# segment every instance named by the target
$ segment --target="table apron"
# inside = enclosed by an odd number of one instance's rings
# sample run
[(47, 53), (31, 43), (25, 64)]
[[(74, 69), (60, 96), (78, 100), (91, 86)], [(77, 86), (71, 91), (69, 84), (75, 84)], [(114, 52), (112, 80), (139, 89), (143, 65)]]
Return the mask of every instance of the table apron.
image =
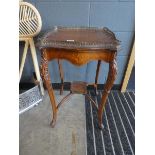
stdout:
[(63, 59), (67, 60), (73, 64), (79, 66), (83, 65), (89, 62), (90, 61), (96, 60), (100, 60), (104, 61), (108, 63), (114, 60), (115, 56), (115, 54), (117, 53), (106, 50), (102, 51), (77, 51), (69, 50), (71, 51), (66, 50), (46, 49), (45, 49), (42, 51), (46, 53), (46, 57), (48, 61), (50, 61), (54, 59)]

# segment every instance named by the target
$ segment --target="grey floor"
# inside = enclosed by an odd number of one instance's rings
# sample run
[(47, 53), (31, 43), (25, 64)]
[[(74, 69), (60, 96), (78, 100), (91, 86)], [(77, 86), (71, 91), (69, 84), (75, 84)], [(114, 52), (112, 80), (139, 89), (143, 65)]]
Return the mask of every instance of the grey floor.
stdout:
[[(86, 137), (85, 104), (85, 100), (84, 96), (80, 95), (74, 95), (60, 107), (58, 114), (57, 124), (56, 124), (55, 128), (50, 128), (49, 124), (51, 120), (51, 110), (50, 101), (48, 96), (47, 91), (42, 103), (26, 112), (20, 115), (19, 120), (19, 149), (20, 147), (19, 154), (22, 155), (86, 155)], [(69, 92), (64, 92), (64, 95), (62, 96), (59, 95), (58, 91), (55, 92), (57, 101), (60, 101), (63, 96)]]

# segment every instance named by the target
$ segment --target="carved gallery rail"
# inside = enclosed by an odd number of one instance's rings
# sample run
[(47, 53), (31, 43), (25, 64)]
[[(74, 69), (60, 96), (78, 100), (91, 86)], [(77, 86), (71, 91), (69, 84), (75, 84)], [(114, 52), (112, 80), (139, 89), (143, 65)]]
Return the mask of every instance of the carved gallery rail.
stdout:
[[(87, 96), (95, 106), (98, 110), (98, 115), (99, 127), (103, 129), (102, 119), (103, 111), (105, 106), (106, 100), (115, 80), (117, 72), (117, 67), (116, 58), (119, 42), (116, 38), (113, 32), (106, 28), (101, 29), (93, 28), (75, 28), (59, 27), (55, 27), (53, 30), (47, 33), (38, 41), (37, 45), (41, 51), (42, 62), (41, 60), (41, 75), (48, 92), (50, 99), (52, 107), (53, 113), (53, 118), (51, 124), (52, 127), (54, 127), (56, 122), (58, 109), (63, 102), (71, 95), (76, 93), (80, 93)], [(62, 59), (67, 60), (73, 64), (79, 66), (83, 65), (93, 60), (98, 60), (98, 65), (97, 65), (95, 82), (94, 85), (97, 91), (97, 84), (100, 67), (102, 61), (109, 63), (109, 71), (107, 80), (105, 85), (104, 90), (101, 101), (98, 108), (95, 102), (87, 93), (87, 82), (72, 82), (70, 92), (66, 97), (65, 96), (59, 104), (56, 103), (55, 97), (51, 83), (51, 81), (48, 70), (48, 62), (54, 59), (58, 59), (59, 68), (62, 86), (61, 91), (61, 95), (63, 90), (63, 76), (62, 67), (60, 61)]]

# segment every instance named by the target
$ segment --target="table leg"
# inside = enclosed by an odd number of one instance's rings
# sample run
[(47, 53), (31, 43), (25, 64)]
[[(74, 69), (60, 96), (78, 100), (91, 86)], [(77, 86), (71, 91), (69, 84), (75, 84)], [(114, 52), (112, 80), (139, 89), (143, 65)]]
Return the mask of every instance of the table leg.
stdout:
[(54, 93), (52, 86), (51, 80), (50, 77), (48, 70), (48, 62), (47, 58), (46, 53), (47, 52), (43, 51), (41, 53), (41, 59), (42, 57), (41, 62), (41, 67), (40, 65), (42, 79), (43, 79), (45, 86), (47, 89), (50, 99), (51, 102), (50, 102), (52, 106), (53, 114), (53, 118), (50, 124), (52, 128), (53, 127), (54, 127), (56, 123), (57, 115), (57, 106)]
[(61, 60), (58, 59), (59, 72), (60, 74), (61, 82), (60, 95), (64, 94), (63, 93), (64, 83), (64, 81), (63, 68), (62, 67)]
[(107, 80), (105, 86), (102, 97), (101, 102), (99, 106), (98, 115), (99, 126), (102, 130), (103, 128), (102, 120), (103, 110), (104, 110), (106, 101), (109, 93), (111, 89), (116, 78), (117, 72), (117, 63), (115, 58), (113, 61), (109, 63), (109, 71)]
[(97, 95), (97, 90), (98, 78), (101, 64), (101, 60), (98, 60), (98, 62), (96, 72), (95, 82), (94, 86), (95, 88), (95, 92)]

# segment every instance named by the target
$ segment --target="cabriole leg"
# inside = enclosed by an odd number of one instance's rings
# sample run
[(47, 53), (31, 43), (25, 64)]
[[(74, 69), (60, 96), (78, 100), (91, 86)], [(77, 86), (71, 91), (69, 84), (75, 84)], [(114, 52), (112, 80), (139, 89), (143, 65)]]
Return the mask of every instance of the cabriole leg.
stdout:
[(109, 93), (111, 89), (116, 78), (117, 72), (117, 63), (115, 58), (113, 61), (109, 63), (109, 71), (107, 80), (105, 86), (102, 96), (101, 102), (99, 106), (98, 115), (99, 126), (102, 130), (103, 128), (102, 120), (103, 110), (104, 110), (106, 101)]
[(40, 65), (42, 79), (43, 79), (45, 86), (47, 89), (50, 99), (51, 102), (50, 102), (52, 106), (53, 114), (53, 118), (50, 124), (52, 128), (53, 127), (54, 127), (56, 123), (57, 115), (57, 109), (55, 97), (51, 82), (51, 81), (48, 70), (48, 62), (46, 54), (46, 51), (42, 51), (41, 54), (41, 59), (42, 57), (41, 62), (41, 67)]

